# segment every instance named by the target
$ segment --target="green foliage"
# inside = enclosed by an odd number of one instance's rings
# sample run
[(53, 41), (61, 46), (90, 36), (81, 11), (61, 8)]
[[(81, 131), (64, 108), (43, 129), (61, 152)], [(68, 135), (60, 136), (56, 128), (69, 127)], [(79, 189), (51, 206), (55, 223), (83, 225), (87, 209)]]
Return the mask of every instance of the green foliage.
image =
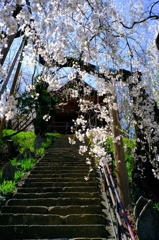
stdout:
[[(19, 152), (22, 152), (27, 149), (31, 151), (34, 151), (34, 141), (36, 136), (34, 132), (18, 132), (20, 133), (15, 134), (17, 135), (11, 136), (12, 141), (13, 139), (14, 145), (17, 149), (18, 147)], [(15, 133), (17, 132), (10, 129), (4, 129), (3, 132), (3, 137), (8, 136), (9, 136), (14, 133)]]
[(35, 150), (36, 154), (40, 157), (41, 156), (45, 153), (45, 149), (42, 147), (40, 148)]
[(19, 134), (13, 136), (12, 139), (14, 141), (14, 145), (19, 148), (20, 152), (22, 152), (26, 149), (31, 150), (29, 151), (34, 151), (34, 141), (36, 136), (34, 132), (22, 132), (18, 133)]
[(25, 172), (18, 170), (20, 171), (16, 171), (14, 177), (15, 181), (19, 180), (23, 177), (24, 173)]
[[(26, 149), (35, 152), (37, 156), (40, 156), (44, 154), (45, 153), (45, 149), (49, 147), (56, 138), (60, 137), (60, 134), (56, 133), (49, 133), (45, 134), (45, 142), (43, 143), (41, 148), (39, 149), (34, 150), (34, 141), (36, 136), (34, 132), (21, 132), (16, 135), (12, 136), (11, 138), (14, 142), (15, 146), (19, 149), (19, 151), (24, 153)], [(15, 188), (16, 184), (22, 177), (25, 173), (31, 169), (36, 162), (38, 160), (35, 158), (31, 158), (25, 159), (19, 162), (16, 161), (16, 158), (14, 158), (11, 162), (12, 165), (17, 167), (17, 171), (15, 173), (14, 177), (14, 181), (3, 181), (3, 183), (1, 183), (2, 181), (2, 170), (0, 173), (0, 192), (3, 194), (5, 194), (13, 192)], [(11, 133), (15, 133), (15, 131), (11, 130), (3, 130), (3, 136), (7, 136), (13, 134)]]
[[(27, 170), (28, 172), (36, 162), (36, 159), (34, 158), (27, 158), (29, 159), (25, 159), (19, 162), (16, 162), (16, 159), (11, 160), (11, 164), (14, 166), (18, 166), (24, 174)], [(21, 174), (16, 172), (20, 172), (21, 171), (19, 171), (15, 172), (18, 174), (16, 175), (20, 175)]]
[[(52, 97), (50, 93), (47, 89), (49, 85), (46, 81), (43, 80), (43, 76), (39, 76), (38, 79), (39, 80), (35, 83), (35, 87), (36, 93), (40, 94), (39, 95), (37, 100), (35, 103), (36, 119), (35, 117), (34, 123), (35, 133), (36, 135), (39, 134), (42, 136), (49, 130), (50, 125), (52, 121), (52, 117), (55, 115), (56, 109), (55, 111), (55, 106), (58, 101), (57, 97), (53, 96)], [(42, 118), (46, 115), (48, 115), (51, 117), (47, 121)]]
[(134, 167), (134, 160), (133, 156), (135, 149), (135, 140), (133, 139), (123, 138), (124, 147), (124, 151), (126, 163), (127, 173), (128, 171), (128, 177), (131, 182), (132, 179), (132, 174)]
[(4, 129), (2, 133), (2, 138), (0, 138), (0, 152), (2, 150), (6, 143), (7, 142), (3, 140), (3, 138), (12, 134), (16, 132), (15, 131), (11, 129)]
[[(129, 180), (131, 181), (132, 177), (132, 172), (134, 165), (134, 160), (133, 155), (135, 147), (135, 143), (134, 139), (123, 138), (124, 152), (126, 162), (126, 166)], [(113, 156), (114, 152), (114, 145), (113, 141), (111, 137), (108, 137), (106, 141), (107, 142), (107, 146), (106, 147), (107, 151), (111, 153)]]
[(159, 203), (157, 202), (158, 203), (154, 203), (154, 205), (158, 212), (159, 210)]
[(59, 133), (47, 133), (45, 134), (46, 138), (51, 138), (52, 142), (53, 141), (61, 136)]
[(8, 136), (14, 133), (15, 133), (15, 131), (11, 129), (4, 129), (3, 132), (2, 137)]
[(45, 153), (45, 149), (46, 149), (51, 146), (51, 145), (55, 139), (59, 138), (61, 135), (58, 133), (46, 133), (45, 136), (45, 140), (42, 144), (42, 147), (38, 149), (35, 149), (36, 155), (41, 156)]
[(35, 103), (35, 99), (30, 95), (33, 94), (27, 91), (22, 93), (16, 98), (17, 102), (17, 106), (19, 113), (19, 115), (23, 116), (26, 115), (30, 114), (31, 112), (35, 111), (34, 108)]
[[(30, 90), (23, 93), (16, 99), (18, 103), (17, 106), (19, 110), (19, 115), (23, 116), (29, 114), (31, 113), (29, 112), (36, 112), (36, 116), (33, 122), (35, 131), (35, 134), (38, 135), (44, 136), (44, 135), (49, 129), (50, 125), (52, 121), (52, 117), (54, 116), (56, 111), (55, 108), (56, 103), (60, 101), (58, 99), (56, 96), (52, 96), (52, 94), (48, 91), (48, 87), (49, 85), (44, 79), (42, 75), (40, 75), (34, 80), (34, 84)], [(42, 118), (46, 115), (49, 115), (50, 117), (47, 121)]]
[(20, 163), (16, 161), (16, 158), (15, 158), (12, 160), (11, 161), (12, 166), (16, 166), (20, 165)]
[(2, 192), (4, 194), (12, 193), (14, 191), (16, 184), (16, 182), (14, 181), (7, 181), (9, 180), (5, 181), (5, 179), (1, 185), (0, 183), (0, 192)]
[(107, 137), (106, 141), (107, 143), (106, 148), (107, 152), (111, 152), (110, 153), (114, 154), (114, 144), (112, 138), (113, 137)]
[(0, 184), (2, 181), (2, 171), (0, 171)]
[(34, 158), (27, 158), (29, 159), (22, 160), (20, 163), (20, 165), (23, 171), (29, 171), (35, 163), (36, 161), (36, 159)]

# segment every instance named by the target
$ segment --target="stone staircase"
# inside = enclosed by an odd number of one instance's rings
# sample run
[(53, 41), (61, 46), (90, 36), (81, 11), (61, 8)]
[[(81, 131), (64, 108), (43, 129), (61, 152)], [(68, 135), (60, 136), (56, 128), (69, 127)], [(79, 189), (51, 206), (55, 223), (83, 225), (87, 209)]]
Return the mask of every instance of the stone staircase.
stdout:
[(18, 188), (12, 199), (10, 199), (2, 209), (0, 217), (0, 240), (27, 239), (82, 239), (99, 239), (113, 239), (111, 229), (110, 222), (106, 214), (106, 209), (102, 202), (98, 179), (96, 171), (91, 172), (90, 180), (85, 182), (84, 177), (88, 172), (88, 167), (85, 163), (85, 157), (79, 155), (78, 153), (77, 146), (70, 146), (67, 142), (68, 136), (63, 136), (62, 138), (56, 141), (43, 157), (37, 163), (30, 172), (25, 180)]

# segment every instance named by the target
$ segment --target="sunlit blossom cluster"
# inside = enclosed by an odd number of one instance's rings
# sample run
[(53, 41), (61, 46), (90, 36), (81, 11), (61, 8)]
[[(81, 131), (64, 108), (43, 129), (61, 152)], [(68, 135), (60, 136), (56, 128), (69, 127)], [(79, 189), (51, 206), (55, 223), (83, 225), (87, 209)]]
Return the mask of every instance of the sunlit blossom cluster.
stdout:
[(17, 102), (14, 97), (15, 96), (9, 96), (8, 94), (4, 94), (1, 96), (0, 107), (0, 115), (1, 119), (5, 117), (7, 119), (5, 120), (13, 119), (16, 113), (17, 108), (16, 106)]

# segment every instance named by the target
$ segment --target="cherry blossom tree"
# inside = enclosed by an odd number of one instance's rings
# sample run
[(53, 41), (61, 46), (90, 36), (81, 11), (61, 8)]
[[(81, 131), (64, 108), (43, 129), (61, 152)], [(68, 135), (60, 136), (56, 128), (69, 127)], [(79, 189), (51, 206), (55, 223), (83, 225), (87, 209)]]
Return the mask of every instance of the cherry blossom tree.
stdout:
[[(122, 145), (122, 140), (124, 129), (121, 128), (118, 112), (119, 108), (118, 103), (117, 85), (123, 88), (127, 88), (127, 98), (130, 102), (136, 134), (138, 144), (137, 149), (146, 142), (150, 145), (158, 142), (158, 123), (155, 119), (154, 114), (154, 108), (151, 107), (152, 100), (153, 88), (148, 88), (147, 79), (153, 86), (155, 77), (158, 73), (158, 26), (157, 21), (149, 22), (153, 20), (158, 20), (157, 6), (159, 5), (159, 1), (149, 1), (145, 6), (145, 1), (140, 0), (118, 1), (113, 0), (109, 1), (103, 0), (27, 0), (6, 0), (0, 4), (0, 22), (1, 62), (2, 65), (6, 55), (14, 38), (19, 36), (23, 36), (26, 42), (23, 51), (23, 58), (29, 57), (29, 62), (34, 66), (37, 61), (41, 64), (45, 80), (49, 85), (53, 87), (59, 76), (60, 70), (69, 68), (68, 79), (72, 78), (75, 68), (82, 77), (83, 82), (90, 74), (96, 83), (99, 96), (104, 96), (104, 101), (102, 106), (98, 103), (92, 106), (84, 97), (80, 103), (81, 114), (75, 124), (82, 126), (83, 132), (76, 130), (76, 136), (84, 143), (84, 137), (83, 131), (91, 140), (91, 145), (80, 148), (80, 152), (88, 150), (92, 156), (98, 159), (99, 165), (102, 165), (102, 160), (106, 159), (111, 162), (109, 154), (105, 150), (105, 140), (110, 133), (113, 138), (116, 153), (115, 157), (118, 176), (118, 184), (121, 197), (125, 207), (130, 203), (128, 184), (125, 168), (124, 151)], [(12, 94), (11, 101), (4, 90), (1, 102), (1, 117), (9, 119), (14, 115), (15, 107), (14, 94)], [(85, 107), (91, 110), (95, 110), (98, 115), (99, 120), (104, 121), (108, 124), (99, 128), (90, 126), (85, 127), (84, 116)], [(158, 154), (156, 150), (152, 163), (155, 175), (157, 176), (158, 166), (156, 161)], [(0, 69), (1, 78), (4, 84), (7, 77), (3, 64)], [(140, 128), (149, 129), (144, 136), (144, 141), (137, 132)], [(143, 92), (144, 88), (144, 97), (147, 97), (142, 105), (139, 93)], [(142, 79), (140, 82), (137, 72), (142, 72)], [(148, 161), (149, 154), (140, 156), (142, 160), (146, 155)], [(127, 69), (130, 74), (123, 70)], [(123, 111), (125, 111), (123, 104), (122, 106)], [(111, 68), (115, 68), (115, 73)]]

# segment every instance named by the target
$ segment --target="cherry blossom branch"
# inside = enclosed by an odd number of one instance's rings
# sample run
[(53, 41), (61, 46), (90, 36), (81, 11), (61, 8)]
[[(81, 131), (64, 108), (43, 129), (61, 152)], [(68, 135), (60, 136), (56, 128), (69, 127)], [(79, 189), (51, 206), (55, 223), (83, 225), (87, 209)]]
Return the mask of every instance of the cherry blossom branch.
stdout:
[(130, 26), (126, 26), (123, 22), (120, 22), (124, 28), (128, 29), (132, 29), (136, 24), (139, 24), (145, 22), (150, 19), (154, 20), (152, 19), (158, 20), (159, 19), (159, 15), (155, 15), (153, 16), (148, 16), (148, 17), (141, 20), (142, 21), (138, 21), (132, 22), (134, 23)]

